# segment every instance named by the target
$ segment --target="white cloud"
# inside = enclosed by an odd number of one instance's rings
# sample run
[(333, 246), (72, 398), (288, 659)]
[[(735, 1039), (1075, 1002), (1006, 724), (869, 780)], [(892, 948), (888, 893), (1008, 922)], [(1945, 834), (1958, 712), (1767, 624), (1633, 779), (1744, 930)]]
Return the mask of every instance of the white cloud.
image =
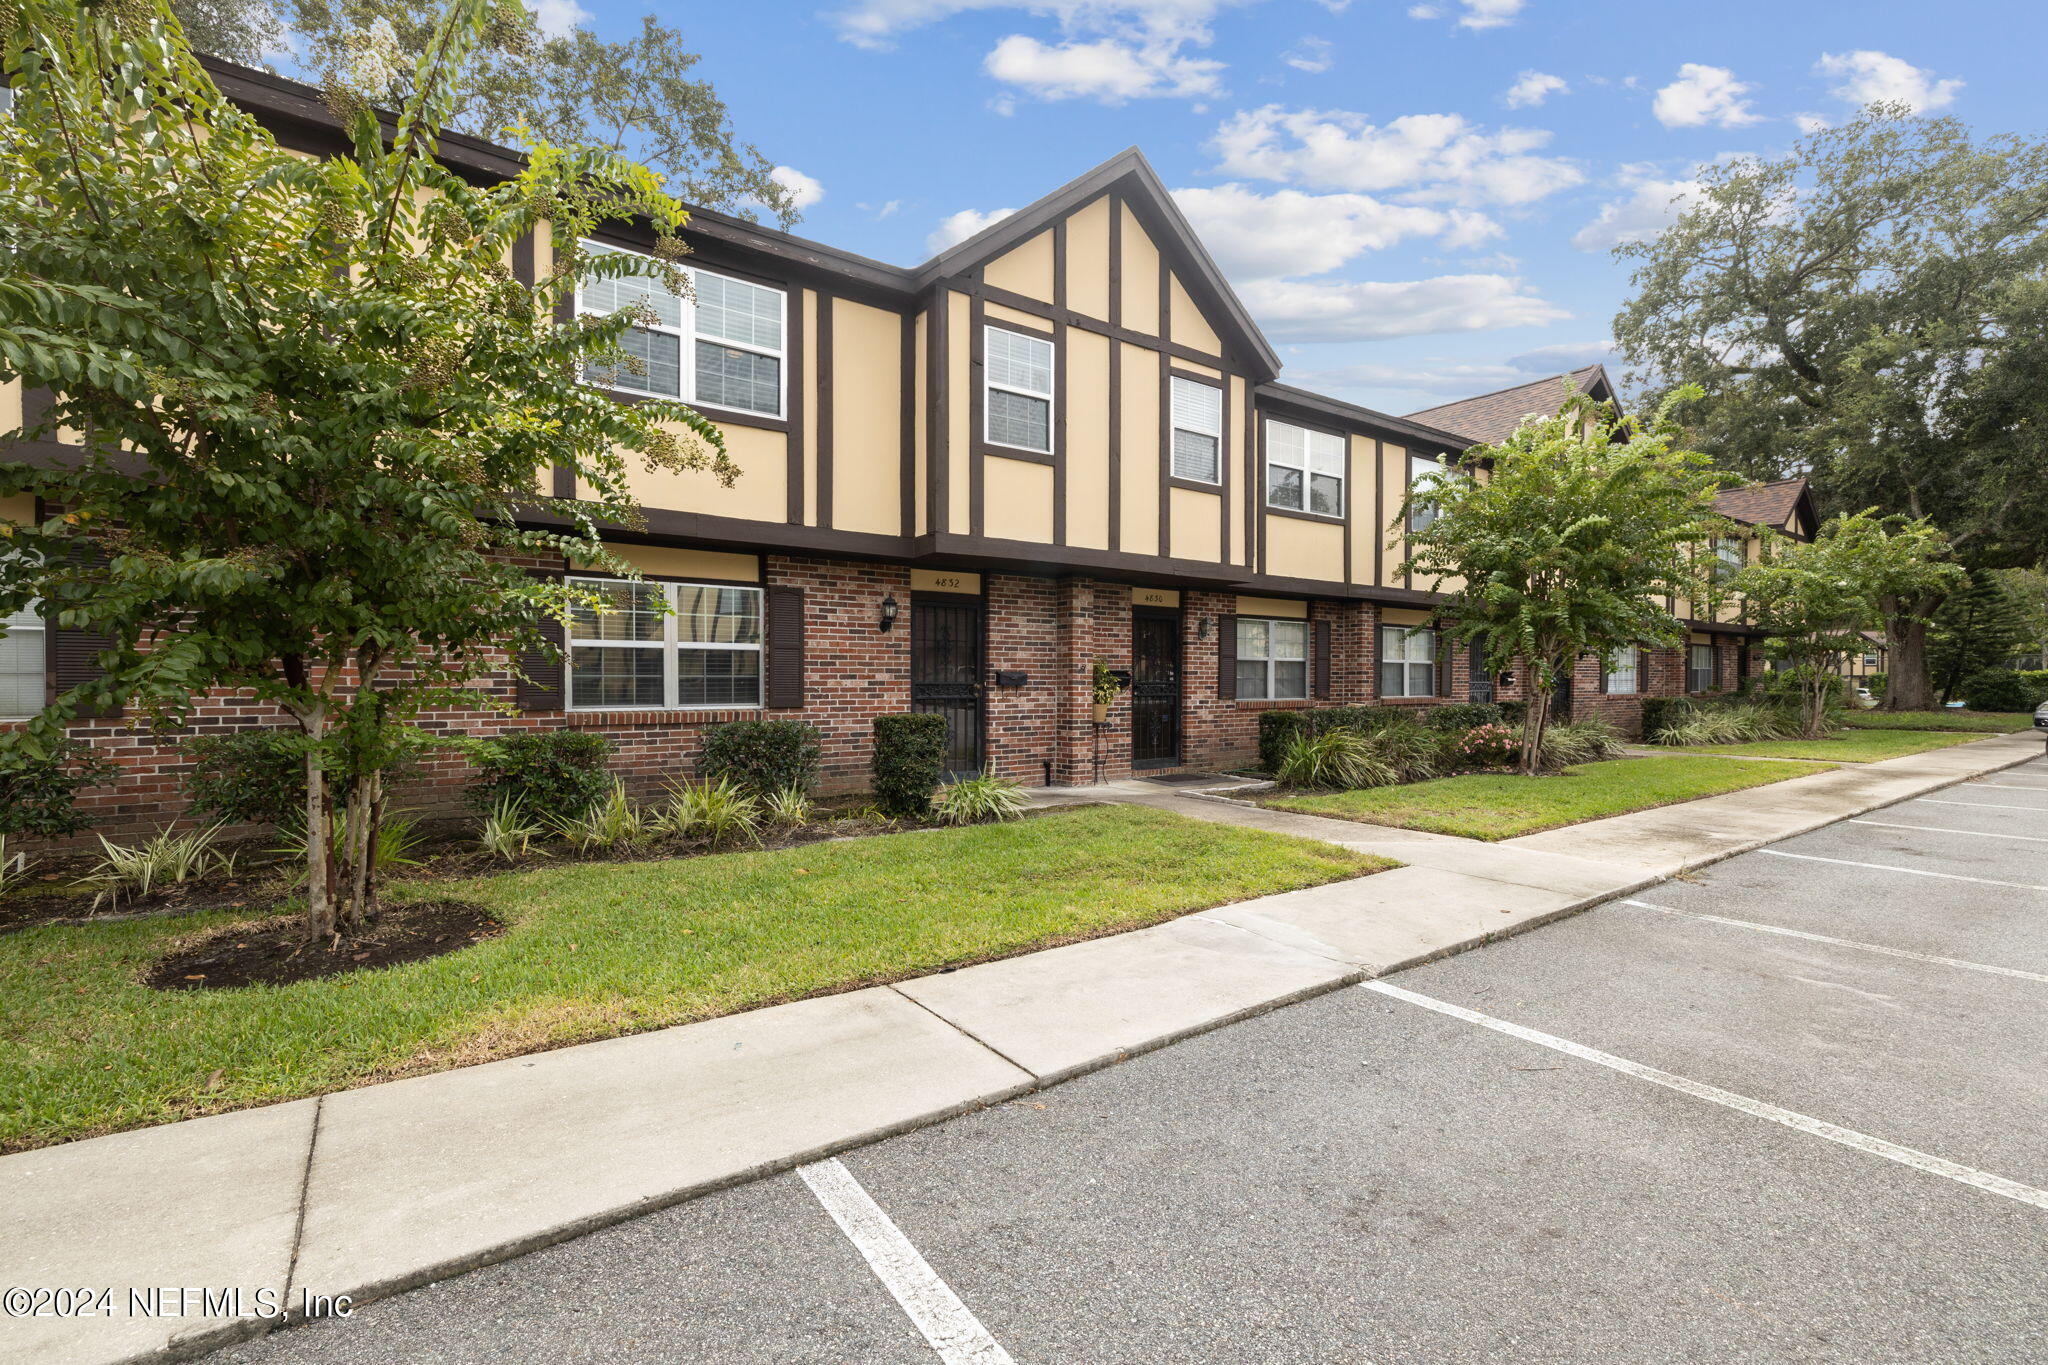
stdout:
[(1810, 113), (1798, 113), (1793, 116), (1793, 122), (1802, 134), (1810, 135), (1827, 129), (1832, 126), (1829, 120), (1821, 115)]
[(1091, 98), (1115, 105), (1140, 97), (1173, 96), (1185, 97), (1217, 93), (1222, 62), (1183, 56), (1175, 44), (1159, 43), (1136, 46), (1114, 39), (1049, 45), (1027, 36), (1014, 34), (1001, 39), (985, 60), (985, 69), (992, 77), (1048, 99)]
[(885, 47), (900, 33), (941, 22), (961, 13), (1015, 10), (1053, 18), (1063, 32), (1140, 33), (1159, 39), (1203, 43), (1209, 41), (1209, 23), (1219, 11), (1249, 0), (857, 0), (830, 15), (844, 39), (864, 47)]
[(1750, 86), (1737, 80), (1729, 69), (1685, 62), (1679, 69), (1678, 79), (1658, 90), (1653, 105), (1655, 116), (1668, 127), (1715, 125), (1730, 128), (1760, 121), (1761, 116), (1754, 113), (1745, 97), (1751, 90)]
[(1879, 51), (1859, 50), (1841, 54), (1824, 54), (1816, 65), (1817, 72), (1840, 79), (1830, 92), (1858, 108), (1875, 102), (1900, 102), (1916, 113), (1950, 105), (1965, 82), (1958, 79), (1933, 80), (1931, 72)]
[(1312, 74), (1327, 71), (1333, 63), (1333, 45), (1322, 37), (1308, 36), (1302, 39), (1293, 50), (1282, 56), (1287, 65)]
[(875, 221), (881, 221), (893, 216), (902, 208), (902, 201), (898, 199), (891, 199), (878, 206), (864, 203), (855, 206), (863, 211), (868, 212)]
[[(1458, 0), (1458, 26), (1470, 29), (1484, 29), (1504, 26), (1514, 21), (1524, 7), (1526, 0)], [(1407, 12), (1410, 18), (1425, 20), (1445, 17), (1452, 12), (1448, 5), (1437, 3), (1419, 3), (1411, 6)]]
[(1654, 178), (1638, 169), (1625, 173), (1630, 193), (1603, 206), (1595, 218), (1572, 237), (1573, 245), (1583, 251), (1605, 251), (1623, 242), (1643, 240), (1653, 236), (1686, 209), (1701, 191), (1698, 180)]
[(1621, 361), (1611, 340), (1603, 339), (1598, 341), (1547, 344), (1509, 358), (1507, 364), (1526, 376), (1541, 376), (1575, 369), (1597, 363), (1615, 366)]
[(788, 193), (793, 207), (800, 211), (807, 209), (824, 197), (825, 191), (821, 183), (815, 178), (788, 166), (778, 164), (770, 173), (770, 178), (783, 187)]
[(1216, 187), (1177, 189), (1172, 195), (1225, 274), (1235, 282), (1321, 274), (1338, 268), (1362, 253), (1386, 249), (1410, 237), (1436, 237), (1452, 248), (1470, 247), (1502, 235), (1499, 225), (1480, 213), (1390, 203), (1362, 194), (1314, 195), (1288, 188), (1267, 194), (1237, 183)]
[(1456, 114), (1405, 115), (1378, 126), (1349, 111), (1288, 110), (1273, 105), (1237, 114), (1221, 125), (1212, 141), (1222, 174), (1292, 183), (1318, 188), (1360, 192), (1402, 190), (1412, 199), (1524, 205), (1581, 182), (1584, 174), (1568, 159), (1531, 155), (1550, 141), (1546, 130), (1508, 128), (1487, 134)]
[(1535, 294), (1518, 278), (1489, 274), (1443, 276), (1407, 282), (1270, 280), (1249, 282), (1238, 291), (1264, 331), (1275, 340), (1289, 342), (1346, 341), (1472, 331), (1545, 324), (1569, 317), (1568, 313)]
[(564, 36), (593, 16), (575, 0), (528, 0), (527, 7), (531, 10), (542, 33), (549, 37)]
[(1610, 342), (1564, 343), (1537, 348), (1501, 362), (1471, 361), (1434, 357), (1398, 363), (1364, 362), (1299, 374), (1289, 381), (1324, 391), (1380, 390), (1422, 395), (1436, 403), (1491, 392), (1595, 363), (1613, 363), (1616, 359)]
[(1015, 209), (1005, 208), (987, 212), (965, 209), (956, 212), (943, 219), (935, 230), (927, 236), (925, 245), (929, 254), (936, 255), (966, 240), (990, 225), (1015, 213)]
[(1509, 108), (1539, 107), (1550, 95), (1568, 93), (1570, 86), (1561, 78), (1551, 74), (1529, 70), (1523, 72), (1506, 93), (1505, 101)]

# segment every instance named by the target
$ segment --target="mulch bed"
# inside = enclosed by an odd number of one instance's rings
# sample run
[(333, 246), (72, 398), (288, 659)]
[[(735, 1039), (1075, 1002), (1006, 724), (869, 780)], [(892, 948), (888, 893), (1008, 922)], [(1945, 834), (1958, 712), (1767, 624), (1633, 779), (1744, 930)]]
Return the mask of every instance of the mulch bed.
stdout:
[(466, 948), (502, 932), (504, 927), (480, 908), (453, 900), (386, 906), (375, 924), (332, 947), (327, 941), (306, 942), (302, 922), (296, 915), (265, 924), (228, 929), (157, 962), (143, 983), (161, 990), (208, 990), (294, 983), (423, 960)]

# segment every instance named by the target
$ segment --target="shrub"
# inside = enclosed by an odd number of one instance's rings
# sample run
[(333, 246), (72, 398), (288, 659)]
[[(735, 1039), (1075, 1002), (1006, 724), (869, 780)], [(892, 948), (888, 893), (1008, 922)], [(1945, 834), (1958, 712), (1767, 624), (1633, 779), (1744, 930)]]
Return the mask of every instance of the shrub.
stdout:
[(739, 784), (725, 777), (714, 780), (675, 784), (668, 789), (669, 801), (653, 818), (653, 827), (663, 834), (702, 837), (714, 849), (740, 837), (757, 841), (762, 818), (760, 802)]
[(1430, 709), (1423, 718), (1423, 725), (1440, 732), (1459, 732), (1502, 723), (1502, 712), (1500, 706), (1490, 703), (1454, 703)]
[(1279, 775), (1284, 758), (1296, 740), (1308, 738), (1315, 733), (1315, 727), (1309, 718), (1316, 713), (1296, 710), (1270, 710), (1260, 713), (1258, 720), (1258, 743), (1260, 768), (1268, 773)]
[(1559, 768), (1617, 757), (1624, 749), (1624, 739), (1610, 723), (1597, 718), (1548, 725), (1543, 738), (1542, 751), (1543, 767)]
[(933, 797), (944, 771), (948, 730), (943, 716), (915, 713), (877, 716), (874, 721), (873, 786), (878, 806), (893, 819), (927, 819), (932, 812)]
[(985, 773), (949, 784), (938, 796), (936, 803), (937, 815), (942, 822), (953, 825), (1006, 821), (1020, 818), (1032, 803), (1020, 783)]
[(1443, 753), (1448, 766), (1459, 768), (1488, 768), (1509, 766), (1518, 760), (1521, 740), (1519, 730), (1503, 723), (1477, 725), (1458, 734), (1445, 736)]
[(1521, 727), (1526, 721), (1528, 702), (1520, 700), (1511, 700), (1497, 703), (1501, 714), (1502, 723), (1512, 726)]
[(1387, 726), (1412, 725), (1417, 718), (1412, 710), (1398, 706), (1343, 705), (1309, 710), (1272, 710), (1261, 713), (1259, 720), (1259, 754), (1261, 769), (1276, 774), (1293, 739), (1311, 737), (1338, 730), (1367, 736)]
[(813, 804), (807, 792), (793, 786), (770, 792), (762, 799), (764, 814), (770, 825), (786, 828), (794, 828), (810, 823), (813, 811)]
[(1888, 676), (1886, 672), (1875, 672), (1865, 676), (1862, 683), (1874, 698), (1881, 701), (1885, 694), (1885, 689)]
[(1694, 716), (1697, 708), (1688, 697), (1649, 696), (1643, 699), (1641, 705), (1641, 732), (1644, 743), (1680, 742), (1666, 741), (1660, 738), (1669, 728), (1683, 724)]
[(77, 794), (84, 788), (106, 784), (118, 774), (116, 766), (81, 742), (68, 740), (46, 757), (32, 758), (17, 752), (0, 761), (0, 835), (20, 834), (35, 838), (56, 838), (76, 833), (88, 826), (92, 817), (77, 806)]
[[(181, 747), (192, 765), (184, 777), (184, 787), (194, 809), (217, 817), (225, 822), (287, 825), (304, 818), (305, 786), (305, 743), (299, 732), (278, 728), (259, 728), (193, 738)], [(346, 782), (336, 775), (334, 797), (337, 803), (346, 799)]]
[(600, 797), (576, 813), (555, 815), (552, 822), (559, 835), (582, 851), (626, 851), (648, 842), (656, 832), (648, 817), (629, 800), (622, 781), (613, 779)]
[(816, 783), (821, 762), (821, 741), (817, 729), (804, 721), (785, 719), (763, 719), (731, 722), (710, 727), (704, 732), (699, 771), (706, 779), (726, 779), (758, 799), (789, 788), (808, 792)]
[(38, 861), (31, 859), (24, 853), (9, 854), (6, 847), (7, 836), (0, 833), (0, 896), (17, 889), (26, 879), (29, 872), (38, 865)]
[(1993, 669), (1980, 672), (1967, 679), (1960, 690), (1968, 710), (1988, 712), (2029, 712), (2048, 699), (2048, 671), (2018, 671), (2006, 669)]
[(1407, 782), (1426, 780), (1437, 775), (1443, 765), (1443, 737), (1406, 716), (1397, 716), (1392, 722), (1382, 724), (1368, 735), (1376, 754), (1396, 772), (1398, 781)]
[[(409, 856), (425, 842), (425, 833), (416, 817), (400, 813), (387, 816), (377, 828), (373, 868), (380, 875), (404, 866), (417, 866), (420, 860)], [(301, 864), (294, 875), (294, 886), (306, 883), (307, 834), (302, 823), (282, 825), (283, 844), (273, 851), (287, 855), (289, 861)], [(336, 810), (330, 827), (329, 844), (329, 865), (339, 867), (344, 861), (343, 852), (350, 847), (349, 812), (344, 808)]]
[(564, 729), (516, 731), (469, 746), (479, 775), (466, 794), (473, 809), (487, 813), (509, 798), (537, 816), (559, 822), (580, 817), (605, 798), (613, 785), (605, 773), (612, 746), (604, 736), (589, 731)]
[(1334, 728), (1315, 735), (1300, 734), (1291, 739), (1274, 773), (1280, 782), (1289, 787), (1311, 789), (1350, 789), (1387, 785), (1400, 780), (1397, 771), (1378, 754), (1374, 741), (1350, 729)]
[(485, 852), (509, 863), (534, 853), (533, 843), (545, 833), (545, 828), (535, 820), (517, 800), (509, 798), (502, 798), (484, 817), (479, 827), (478, 842)]

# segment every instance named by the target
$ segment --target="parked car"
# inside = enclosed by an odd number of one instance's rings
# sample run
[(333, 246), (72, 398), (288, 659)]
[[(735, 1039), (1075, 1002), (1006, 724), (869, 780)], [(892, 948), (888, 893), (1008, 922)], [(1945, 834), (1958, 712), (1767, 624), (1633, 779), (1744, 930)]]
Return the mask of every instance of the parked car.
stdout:
[(2034, 727), (2038, 730), (2048, 731), (2048, 702), (2044, 702), (2035, 709), (2033, 716)]

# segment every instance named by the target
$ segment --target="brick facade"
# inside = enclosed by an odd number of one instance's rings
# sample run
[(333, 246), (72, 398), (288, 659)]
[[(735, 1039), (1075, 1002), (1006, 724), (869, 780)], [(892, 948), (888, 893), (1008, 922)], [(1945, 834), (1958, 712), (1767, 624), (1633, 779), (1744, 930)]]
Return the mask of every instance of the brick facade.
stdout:
[[(760, 716), (799, 718), (819, 729), (823, 747), (822, 788), (830, 793), (863, 789), (869, 780), (873, 719), (911, 708), (912, 585), (908, 567), (876, 562), (770, 555), (763, 560), (767, 583), (804, 591), (805, 700), (801, 710), (521, 712), (509, 676), (480, 689), (477, 707), (433, 711), (419, 722), (430, 730), (488, 738), (514, 729), (570, 726), (602, 733), (615, 745), (614, 769), (641, 796), (694, 773), (706, 726)], [(1092, 673), (1097, 660), (1113, 670), (1131, 667), (1132, 595), (1127, 585), (1082, 578), (988, 573), (985, 577), (984, 762), (992, 772), (1027, 783), (1070, 785), (1130, 777), (1132, 721), (1129, 693), (1120, 694), (1099, 726), (1092, 715)], [(1268, 709), (1379, 703), (1376, 656), (1382, 609), (1368, 601), (1314, 600), (1307, 607), (1311, 628), (1327, 622), (1331, 643), (1328, 697), (1301, 701), (1240, 701), (1219, 695), (1221, 622), (1238, 611), (1235, 595), (1188, 588), (1180, 594), (1182, 768), (1207, 771), (1244, 765), (1256, 758), (1259, 714)], [(204, 698), (188, 728), (158, 733), (109, 720), (83, 724), (71, 730), (120, 764), (120, 780), (83, 796), (99, 831), (118, 837), (148, 832), (183, 813), (184, 741), (196, 734), (290, 724), (282, 712), (224, 692)], [(1685, 650), (1645, 650), (1641, 693), (1625, 697), (1603, 692), (1598, 661), (1581, 660), (1575, 679), (1574, 714), (1604, 716), (1629, 734), (1639, 730), (1642, 695), (1675, 695), (1685, 688)], [(435, 753), (397, 799), (401, 807), (431, 815), (457, 812), (473, 771), (465, 755), (453, 749)], [(1470, 650), (1449, 645), (1439, 664), (1440, 698), (1389, 701), (1419, 708), (1471, 697)], [(1739, 652), (1732, 638), (1719, 652), (1721, 686), (1732, 691)], [(901, 612), (892, 630), (880, 630), (882, 603), (893, 596)], [(997, 672), (1024, 675), (1022, 686), (996, 686)], [(1499, 689), (1502, 700), (1520, 696), (1519, 680)], [(1751, 674), (1762, 670), (1760, 651), (1751, 651)]]

